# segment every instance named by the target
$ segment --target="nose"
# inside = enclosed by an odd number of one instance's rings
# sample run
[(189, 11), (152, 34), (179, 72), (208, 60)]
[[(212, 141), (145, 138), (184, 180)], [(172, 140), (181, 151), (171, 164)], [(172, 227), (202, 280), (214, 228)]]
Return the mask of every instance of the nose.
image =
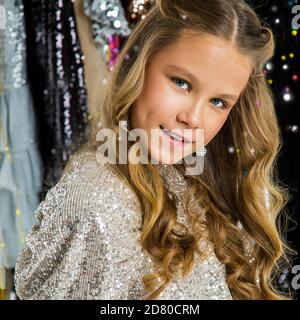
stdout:
[(183, 122), (186, 126), (188, 128), (195, 129), (199, 128), (203, 128), (202, 127), (203, 116), (202, 116), (204, 108), (204, 100), (205, 99), (201, 98), (196, 101), (197, 102), (193, 101), (189, 107), (184, 106), (180, 112), (178, 114), (178, 120), (179, 122)]

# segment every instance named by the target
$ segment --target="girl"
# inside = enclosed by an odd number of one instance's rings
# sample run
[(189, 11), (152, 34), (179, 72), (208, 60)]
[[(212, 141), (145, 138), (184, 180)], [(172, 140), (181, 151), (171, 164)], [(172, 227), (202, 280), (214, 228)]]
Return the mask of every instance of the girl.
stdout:
[[(276, 222), (278, 217), (288, 200), (288, 192), (276, 179), (276, 160), (281, 144), (281, 140), (272, 97), (263, 73), (263, 65), (274, 55), (274, 38), (270, 28), (262, 24), (253, 10), (243, 0), (160, 0), (134, 30), (121, 53), (100, 106), (99, 115), (95, 117), (86, 142), (71, 159), (60, 180), (49, 192), (36, 211), (37, 224), (32, 227), (27, 237), (25, 247), (20, 252), (15, 275), (16, 292), (21, 299), (289, 299), (292, 294), (280, 292), (276, 285), (276, 277), (291, 250), (284, 242)], [(139, 142), (128, 141), (127, 161), (121, 162), (120, 149), (111, 144), (104, 144), (99, 131), (105, 128), (116, 134), (118, 147), (123, 137), (119, 123), (128, 120), (129, 130), (140, 129), (145, 133)], [(187, 156), (206, 157), (202, 172), (191, 175), (186, 175)], [(137, 145), (146, 146), (147, 156), (157, 162), (138, 163)], [(154, 130), (160, 133), (162, 144), (151, 143)], [(203, 130), (203, 147), (199, 149), (197, 130)], [(104, 161), (107, 155), (116, 155), (116, 164)], [(108, 147), (103, 155), (103, 146)], [(187, 128), (192, 134), (187, 136)]]

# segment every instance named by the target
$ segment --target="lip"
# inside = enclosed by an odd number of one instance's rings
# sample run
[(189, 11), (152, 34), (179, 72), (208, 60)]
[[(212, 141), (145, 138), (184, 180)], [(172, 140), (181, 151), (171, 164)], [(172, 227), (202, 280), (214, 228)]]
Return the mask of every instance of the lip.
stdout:
[(166, 138), (168, 138), (169, 142), (175, 145), (180, 146), (182, 147), (188, 143), (189, 143), (191, 142), (186, 140), (181, 136), (183, 140), (181, 141), (175, 139), (169, 135), (167, 131), (168, 131), (170, 130), (163, 128), (161, 125), (160, 128)]
[(165, 128), (160, 125), (160, 129), (162, 130), (164, 134), (171, 138), (170, 141), (173, 142), (173, 141), (177, 143), (182, 144), (192, 143), (193, 141), (181, 135), (176, 132), (176, 134), (174, 131), (174, 133), (180, 137), (181, 137), (182, 141), (179, 141), (172, 138), (166, 131), (168, 131), (172, 132), (171, 130)]

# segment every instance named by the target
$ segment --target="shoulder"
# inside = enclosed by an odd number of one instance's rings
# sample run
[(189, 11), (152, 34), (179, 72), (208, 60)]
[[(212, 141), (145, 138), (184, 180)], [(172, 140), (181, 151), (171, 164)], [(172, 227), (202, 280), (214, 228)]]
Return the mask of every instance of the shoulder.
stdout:
[(96, 153), (91, 151), (85, 151), (80, 153), (76, 154), (71, 157), (65, 170), (57, 184), (55, 185), (47, 192), (45, 200), (41, 203), (40, 207), (51, 205), (52, 209), (58, 206), (61, 210), (67, 210), (76, 219), (80, 218), (87, 213), (95, 210), (108, 211), (124, 208), (135, 210), (140, 210), (140, 204), (137, 196), (125, 180), (116, 174), (112, 167), (113, 165), (103, 163), (97, 159)]

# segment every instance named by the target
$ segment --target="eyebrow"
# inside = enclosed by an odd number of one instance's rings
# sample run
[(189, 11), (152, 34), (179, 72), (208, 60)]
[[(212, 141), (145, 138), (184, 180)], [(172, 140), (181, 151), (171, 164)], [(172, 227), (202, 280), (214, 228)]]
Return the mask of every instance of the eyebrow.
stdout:
[[(173, 69), (178, 71), (187, 76), (195, 82), (198, 82), (198, 80), (196, 76), (195, 75), (184, 68), (177, 65), (168, 65), (167, 68), (173, 68)], [(219, 95), (219, 96), (225, 99), (231, 99), (233, 101), (237, 100), (239, 98), (235, 95), (227, 94), (224, 94)]]

